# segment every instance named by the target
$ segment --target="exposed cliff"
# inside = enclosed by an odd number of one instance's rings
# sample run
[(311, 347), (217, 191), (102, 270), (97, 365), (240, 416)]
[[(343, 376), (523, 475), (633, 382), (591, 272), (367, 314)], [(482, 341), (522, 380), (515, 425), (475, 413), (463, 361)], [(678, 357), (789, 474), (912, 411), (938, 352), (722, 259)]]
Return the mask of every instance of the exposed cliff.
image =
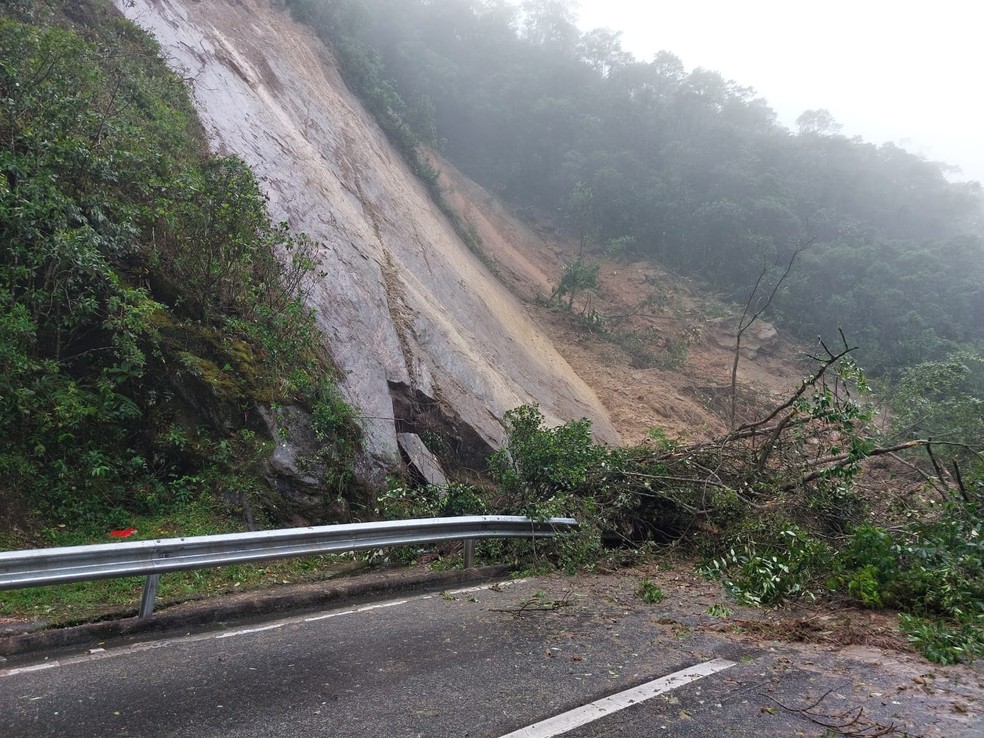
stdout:
[(187, 79), (215, 150), (240, 155), (262, 178), (273, 215), (320, 242), (320, 266), (309, 299), (328, 348), (341, 373), (341, 387), (363, 418), (369, 455), (364, 472), (373, 480), (398, 459), (397, 431), (434, 427), (435, 421), (470, 448), (496, 444), (502, 438), (501, 416), (522, 403), (537, 402), (551, 421), (588, 417), (599, 440), (617, 444), (619, 436), (591, 388), (577, 375), (528, 316), (522, 304), (495, 279), (464, 244), (360, 104), (344, 86), (325, 47), (271, 0), (220, 0), (204, 3), (169, 0), (116, 1), (122, 12), (157, 37), (171, 66)]

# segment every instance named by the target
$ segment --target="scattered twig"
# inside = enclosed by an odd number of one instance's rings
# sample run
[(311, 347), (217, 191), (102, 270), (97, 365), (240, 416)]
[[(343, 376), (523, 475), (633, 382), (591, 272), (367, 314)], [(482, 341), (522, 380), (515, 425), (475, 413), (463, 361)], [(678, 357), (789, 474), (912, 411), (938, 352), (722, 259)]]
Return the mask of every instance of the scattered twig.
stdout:
[(571, 606), (573, 604), (570, 599), (571, 593), (569, 591), (565, 593), (563, 598), (559, 600), (546, 600), (539, 596), (535, 596), (523, 601), (519, 607), (511, 608), (493, 608), (488, 611), (492, 612), (500, 612), (512, 614), (516, 617), (530, 613), (534, 613), (555, 612)]
[(882, 736), (899, 735), (908, 738), (918, 738), (911, 733), (896, 727), (894, 723), (881, 724), (865, 718), (863, 705), (840, 713), (823, 713), (815, 710), (834, 690), (830, 689), (812, 703), (803, 707), (790, 707), (768, 694), (759, 694), (774, 703), (787, 712), (805, 717), (812, 722), (827, 729), (836, 731), (839, 735), (857, 738), (875, 738)]

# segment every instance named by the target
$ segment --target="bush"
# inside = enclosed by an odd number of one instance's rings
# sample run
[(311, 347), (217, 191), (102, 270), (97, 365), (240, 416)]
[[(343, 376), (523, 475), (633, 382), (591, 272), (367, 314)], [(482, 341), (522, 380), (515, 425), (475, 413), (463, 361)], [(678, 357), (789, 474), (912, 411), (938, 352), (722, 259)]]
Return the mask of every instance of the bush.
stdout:
[(645, 602), (649, 604), (657, 604), (665, 599), (665, 595), (663, 591), (648, 578), (643, 578), (636, 591), (637, 596)]
[(726, 553), (709, 561), (701, 570), (705, 575), (721, 580), (728, 593), (743, 603), (763, 606), (774, 606), (789, 598), (798, 597), (814, 598), (829, 569), (831, 552), (828, 545), (795, 526), (784, 527), (759, 524), (736, 536)]
[(563, 505), (586, 479), (588, 471), (597, 468), (606, 456), (606, 450), (592, 442), (590, 431), (590, 422), (586, 420), (571, 421), (555, 428), (544, 428), (544, 417), (536, 406), (525, 405), (507, 412), (504, 417), (508, 436), (505, 445), (490, 457), (490, 469), (505, 496), (505, 506), (519, 514), (527, 514), (533, 517), (546, 517), (563, 513)]

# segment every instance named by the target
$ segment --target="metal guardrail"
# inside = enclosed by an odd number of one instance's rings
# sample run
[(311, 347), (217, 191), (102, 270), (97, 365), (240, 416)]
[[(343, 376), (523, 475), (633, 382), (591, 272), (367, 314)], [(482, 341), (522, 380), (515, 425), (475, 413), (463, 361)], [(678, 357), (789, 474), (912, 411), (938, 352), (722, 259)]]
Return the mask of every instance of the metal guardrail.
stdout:
[(200, 568), (324, 554), (457, 540), (465, 540), (465, 567), (473, 565), (474, 540), (490, 538), (524, 538), (547, 537), (575, 530), (579, 524), (571, 518), (552, 518), (541, 522), (516, 516), (467, 516), (338, 525), (229, 534), (17, 551), (0, 552), (0, 590), (132, 576), (147, 576), (140, 611), (141, 618), (152, 614), (159, 576), (164, 573)]

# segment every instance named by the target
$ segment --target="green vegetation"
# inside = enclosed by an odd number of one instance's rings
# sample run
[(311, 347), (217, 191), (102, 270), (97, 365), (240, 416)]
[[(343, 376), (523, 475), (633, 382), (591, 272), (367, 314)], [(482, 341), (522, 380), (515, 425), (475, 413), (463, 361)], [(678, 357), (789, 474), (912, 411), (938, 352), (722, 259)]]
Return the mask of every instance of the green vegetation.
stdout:
[(302, 306), (301, 284), (314, 267), (310, 241), (271, 221), (254, 175), (240, 159), (211, 157), (184, 85), (162, 62), (156, 44), (105, 2), (23, 2), (7, 4), (0, 18), (0, 387), (0, 525), (17, 544), (54, 544), (104, 540), (107, 530), (181, 517), (183, 511), (207, 498), (215, 531), (265, 524), (291, 516), (264, 479), (264, 459), (273, 444), (258, 409), (294, 403), (311, 409), (331, 492), (352, 495), (351, 470), (360, 435), (353, 414), (338, 395), (314, 337), (312, 318)]
[(649, 604), (657, 604), (665, 599), (665, 593), (647, 577), (641, 580), (636, 592), (637, 596), (645, 602)]
[[(922, 653), (938, 663), (969, 661), (984, 656), (984, 556), (981, 542), (984, 531), (984, 456), (969, 446), (956, 446), (945, 472), (940, 448), (933, 441), (913, 440), (894, 445), (873, 425), (864, 376), (850, 360), (846, 349), (820, 357), (818, 369), (797, 392), (761, 420), (741, 425), (722, 437), (684, 446), (657, 432), (650, 443), (630, 449), (608, 449), (592, 445), (586, 420), (547, 429), (537, 407), (521, 407), (509, 414), (509, 438), (489, 463), (498, 484), (489, 494), (495, 509), (534, 515), (575, 514), (583, 526), (580, 534), (541, 546), (538, 554), (569, 570), (591, 567), (610, 556), (605, 545), (646, 541), (672, 545), (700, 560), (699, 571), (721, 582), (734, 601), (771, 607), (796, 599), (848, 599), (863, 607), (892, 607), (902, 614), (901, 625)], [(910, 457), (902, 463), (924, 470), (927, 491), (940, 499), (910, 510), (902, 520), (893, 520), (885, 510), (876, 513), (856, 488), (857, 476), (867, 458), (925, 450), (926, 457)], [(638, 595), (648, 601), (657, 588), (642, 583)], [(723, 605), (710, 614), (720, 616), (728, 610)]]

